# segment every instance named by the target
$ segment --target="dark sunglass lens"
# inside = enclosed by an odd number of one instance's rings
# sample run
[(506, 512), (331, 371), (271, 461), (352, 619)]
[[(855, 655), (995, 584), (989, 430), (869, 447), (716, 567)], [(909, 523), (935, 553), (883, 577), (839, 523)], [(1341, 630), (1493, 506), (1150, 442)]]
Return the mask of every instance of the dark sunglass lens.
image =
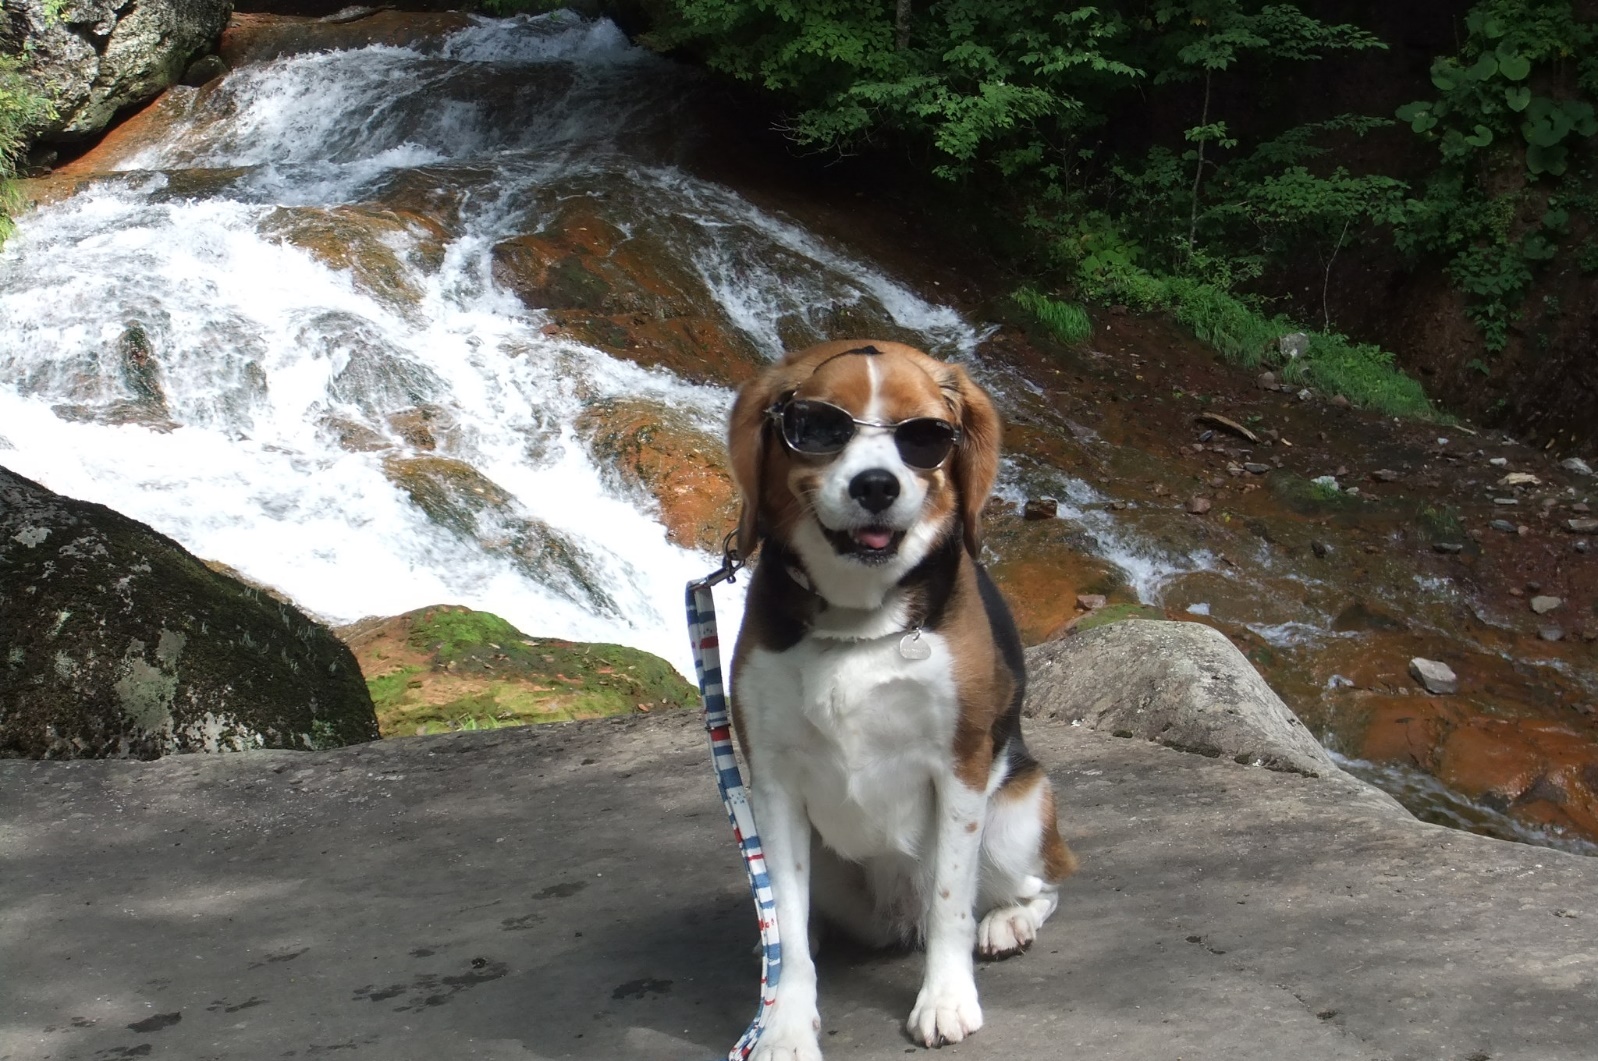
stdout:
[(934, 418), (921, 418), (906, 421), (897, 426), (894, 433), (895, 441), (901, 458), (911, 467), (921, 469), (931, 469), (941, 464), (948, 455), (955, 442), (956, 436), (954, 427), (945, 421)]
[(813, 454), (831, 454), (842, 450), (854, 434), (855, 426), (849, 414), (838, 407), (819, 402), (796, 400), (788, 403), (782, 414), (783, 435), (790, 447), (799, 452)]

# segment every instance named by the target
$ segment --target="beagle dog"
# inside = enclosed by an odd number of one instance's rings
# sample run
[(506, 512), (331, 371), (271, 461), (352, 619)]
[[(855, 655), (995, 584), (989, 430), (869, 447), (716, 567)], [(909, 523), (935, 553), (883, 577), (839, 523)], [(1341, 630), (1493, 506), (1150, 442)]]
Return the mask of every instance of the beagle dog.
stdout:
[(1057, 885), (1076, 865), (1059, 833), (1050, 781), (1022, 742), (1020, 724), (1025, 678), (1022, 644), (1004, 601), (978, 560), (980, 516), (998, 469), (1000, 422), (990, 399), (961, 369), (899, 342), (836, 341), (789, 355), (741, 390), (731, 412), (728, 450), (743, 506), (737, 538), (742, 556), (760, 549), (734, 657), (731, 688), (734, 725), (751, 770), (751, 795), (769, 872), (784, 951), (780, 977), (755, 1061), (820, 1061), (813, 915), (873, 946), (925, 944), (924, 978), (906, 1027), (912, 1039), (930, 1046), (961, 1041), (982, 1026), (972, 956), (1005, 957), (1025, 949), (1057, 905)]

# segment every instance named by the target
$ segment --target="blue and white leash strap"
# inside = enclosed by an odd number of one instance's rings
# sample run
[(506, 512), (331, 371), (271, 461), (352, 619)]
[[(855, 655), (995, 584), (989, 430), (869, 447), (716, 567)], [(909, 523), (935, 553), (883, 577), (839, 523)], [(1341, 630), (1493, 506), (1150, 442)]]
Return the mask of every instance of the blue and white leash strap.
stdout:
[(761, 1001), (755, 1018), (728, 1054), (728, 1061), (746, 1061), (763, 1031), (781, 973), (781, 948), (772, 890), (747, 791), (736, 760), (724, 688), (712, 587), (718, 582), (731, 580), (740, 563), (729, 549), (718, 572), (687, 585), (686, 600), (688, 626), (718, 787), (744, 861), (757, 912), (762, 945)]

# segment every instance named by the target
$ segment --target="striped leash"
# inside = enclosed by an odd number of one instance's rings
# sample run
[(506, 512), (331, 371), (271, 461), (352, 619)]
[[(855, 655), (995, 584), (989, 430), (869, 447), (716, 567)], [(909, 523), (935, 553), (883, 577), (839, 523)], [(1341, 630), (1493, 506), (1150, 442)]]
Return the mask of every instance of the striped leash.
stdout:
[(758, 918), (762, 947), (761, 1001), (755, 1017), (728, 1055), (728, 1061), (746, 1061), (763, 1031), (781, 973), (781, 948), (770, 882), (748, 795), (735, 756), (725, 695), (712, 586), (723, 581), (732, 582), (743, 562), (731, 545), (731, 534), (724, 546), (722, 566), (709, 576), (686, 585), (686, 603), (688, 627), (718, 787), (743, 859)]

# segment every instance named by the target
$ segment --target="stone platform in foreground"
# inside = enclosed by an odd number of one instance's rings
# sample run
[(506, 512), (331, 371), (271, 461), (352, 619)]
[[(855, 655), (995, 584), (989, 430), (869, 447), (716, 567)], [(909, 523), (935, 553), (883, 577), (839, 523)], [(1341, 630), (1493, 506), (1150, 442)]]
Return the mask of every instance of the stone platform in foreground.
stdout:
[[(479, 1058), (706, 1061), (722, 1055), (755, 1009), (754, 921), (695, 717), (677, 715), (387, 741), (335, 751), (171, 757), (157, 762), (0, 762), (0, 1052), (3, 1061), (353, 1057), (398, 1061)], [(1067, 835), (1083, 861), (1037, 947), (1025, 956), (980, 970), (987, 1028), (942, 1056), (968, 1061), (1072, 1058), (1205, 1061), (1425, 1058), (1554, 1061), (1598, 1058), (1598, 861), (1417, 824), (1382, 795), (1346, 777), (1302, 778), (1039, 719), (1029, 739), (1060, 787)], [(831, 949), (822, 959), (824, 1042), (829, 1058), (889, 1059), (917, 1052), (899, 1032), (917, 989), (919, 959)]]

